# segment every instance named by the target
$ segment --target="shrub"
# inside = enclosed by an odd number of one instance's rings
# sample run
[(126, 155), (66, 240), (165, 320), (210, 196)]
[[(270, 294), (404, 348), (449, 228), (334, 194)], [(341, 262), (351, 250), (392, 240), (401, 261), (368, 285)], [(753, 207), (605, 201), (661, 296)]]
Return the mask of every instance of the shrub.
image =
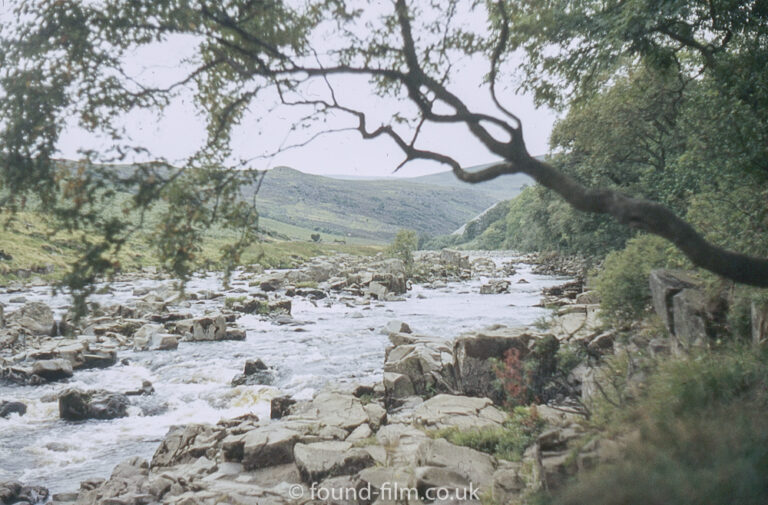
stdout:
[(529, 352), (525, 354), (519, 349), (511, 348), (505, 352), (503, 360), (495, 364), (495, 372), (500, 385), (503, 389), (509, 406), (527, 405), (533, 402), (545, 403), (553, 398), (562, 391), (564, 379), (581, 358), (572, 353), (561, 351), (560, 344), (556, 337), (548, 335), (537, 340)]
[(606, 257), (603, 269), (599, 273), (596, 280), (596, 288), (600, 295), (602, 315), (607, 321), (621, 326), (639, 318), (645, 311), (650, 301), (650, 292), (648, 279), (651, 269), (662, 267), (667, 264), (671, 245), (663, 239), (650, 235), (644, 235), (629, 240), (625, 249), (611, 253)]
[(747, 505), (768, 503), (768, 418), (768, 357), (765, 352), (748, 348), (730, 347), (717, 352), (664, 363), (649, 377), (647, 391), (632, 409), (636, 412), (629, 429), (639, 428), (639, 439), (628, 446), (617, 463), (601, 465), (593, 472), (581, 476), (555, 496), (548, 497), (544, 502), (560, 505), (592, 504), (597, 505), (617, 505), (633, 503), (694, 505), (704, 503), (714, 505)]
[(390, 256), (397, 258), (402, 260), (409, 275), (413, 271), (414, 261), (413, 252), (417, 249), (419, 241), (417, 233), (413, 230), (401, 229), (397, 233), (393, 241), (390, 245), (387, 250)]
[(504, 423), (501, 428), (489, 428), (461, 431), (456, 428), (449, 428), (430, 433), (434, 437), (444, 438), (453, 444), (467, 447), (496, 456), (498, 458), (513, 461), (519, 461), (527, 447), (534, 443), (544, 427), (544, 422), (539, 416), (535, 407), (517, 407), (513, 411), (509, 420)]

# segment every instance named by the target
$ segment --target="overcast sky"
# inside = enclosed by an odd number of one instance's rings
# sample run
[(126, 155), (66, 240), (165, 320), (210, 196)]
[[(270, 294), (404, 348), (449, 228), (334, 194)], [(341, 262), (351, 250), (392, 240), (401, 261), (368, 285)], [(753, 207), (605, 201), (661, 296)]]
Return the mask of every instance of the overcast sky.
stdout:
[[(270, 160), (254, 160), (248, 167), (261, 169), (284, 165), (314, 174), (339, 174), (361, 176), (390, 176), (404, 157), (392, 141), (384, 139), (364, 142), (355, 131), (320, 137), (307, 146), (285, 152)], [(125, 125), (133, 140), (149, 149), (152, 154), (180, 163), (204, 141), (204, 120), (196, 114), (190, 93), (185, 93), (168, 108), (161, 117), (151, 113), (133, 113), (125, 117)], [(306, 140), (305, 133), (291, 130), (303, 111), (280, 109), (268, 114), (268, 106), (256, 103), (239, 126), (233, 139), (234, 157), (247, 159)], [(182, 57), (194, 56), (194, 39), (177, 37), (164, 43), (146, 47), (133, 53), (127, 61), (129, 72), (144, 83), (156, 85), (168, 84), (184, 76), (184, 68), (178, 65)], [(501, 101), (523, 120), (525, 138), (530, 154), (538, 155), (548, 152), (548, 141), (556, 115), (551, 110), (535, 108), (530, 96), (515, 96), (512, 86), (501, 86), (499, 90)], [(419, 147), (439, 151), (451, 155), (466, 167), (491, 162), (494, 158), (460, 126), (434, 126), (425, 130)], [(464, 61), (457, 66), (451, 89), (477, 112), (494, 112), (486, 88), (480, 88), (481, 78), (487, 71), (487, 61)], [(366, 84), (352, 77), (339, 77), (332, 82), (342, 104), (363, 107), (375, 117), (383, 119), (398, 105), (395, 101), (380, 99), (371, 92)], [(81, 131), (74, 124), (67, 129), (60, 143), (61, 155), (66, 158), (76, 158), (78, 149), (99, 147), (99, 141)], [(411, 162), (398, 172), (398, 176), (415, 176), (448, 169), (432, 162)], [(348, 118), (331, 119), (329, 127), (335, 128), (352, 125)], [(259, 124), (255, 117), (263, 117)]]

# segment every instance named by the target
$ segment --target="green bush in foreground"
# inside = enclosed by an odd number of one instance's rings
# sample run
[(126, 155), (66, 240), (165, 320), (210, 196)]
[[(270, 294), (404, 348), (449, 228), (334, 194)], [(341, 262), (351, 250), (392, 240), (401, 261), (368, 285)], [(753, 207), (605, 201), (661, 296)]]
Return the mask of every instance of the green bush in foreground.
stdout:
[(607, 320), (620, 326), (635, 320), (642, 316), (650, 301), (650, 292), (648, 280), (651, 269), (662, 267), (667, 264), (670, 245), (667, 241), (656, 236), (644, 235), (629, 240), (625, 249), (608, 254), (605, 260), (604, 266), (597, 276), (596, 288), (600, 295), (602, 316)]
[(659, 505), (665, 504), (690, 505), (768, 504), (768, 357), (765, 352), (739, 348), (729, 348), (717, 353), (664, 363), (649, 379), (646, 393), (636, 406), (630, 429), (639, 428), (640, 438), (629, 446), (618, 462), (599, 466), (595, 471), (580, 475), (576, 480), (553, 497), (544, 497), (542, 502), (557, 505), (619, 505), (630, 504)]

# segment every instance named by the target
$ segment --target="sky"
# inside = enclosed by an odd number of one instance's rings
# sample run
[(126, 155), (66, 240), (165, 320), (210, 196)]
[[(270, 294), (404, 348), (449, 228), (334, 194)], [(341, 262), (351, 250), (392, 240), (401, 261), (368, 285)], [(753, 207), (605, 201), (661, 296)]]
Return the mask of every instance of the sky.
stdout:
[[(346, 132), (323, 136), (303, 147), (286, 151), (270, 159), (252, 159), (283, 147), (305, 141), (308, 134), (291, 129), (303, 112), (286, 108), (269, 111), (267, 104), (255, 103), (242, 121), (233, 137), (233, 158), (253, 160), (247, 164), (249, 168), (263, 169), (286, 165), (304, 172), (325, 175), (372, 176), (399, 176), (410, 177), (447, 170), (446, 166), (427, 161), (410, 162), (394, 175), (393, 171), (403, 159), (402, 153), (390, 139), (363, 140), (357, 132)], [(159, 115), (144, 111), (127, 114), (122, 121), (133, 141), (147, 148), (152, 156), (163, 157), (180, 165), (205, 139), (204, 119), (196, 114), (191, 92), (185, 92)], [(195, 56), (193, 39), (180, 36), (133, 51), (125, 61), (130, 75), (149, 85), (166, 85), (183, 77), (186, 69), (180, 62), (182, 58)], [(535, 108), (531, 96), (514, 94), (514, 87), (501, 82), (497, 90), (501, 101), (521, 118), (528, 151), (533, 155), (548, 153), (548, 141), (556, 115), (552, 110)], [(438, 151), (451, 155), (465, 167), (488, 163), (495, 157), (471, 137), (465, 127), (440, 125), (426, 128), (417, 147)], [(456, 68), (451, 88), (475, 111), (496, 113), (485, 88), (481, 88), (481, 79), (488, 69), (486, 61), (464, 60)], [(381, 99), (372, 92), (365, 82), (353, 77), (337, 77), (332, 83), (342, 104), (363, 107), (374, 118), (385, 119), (399, 104), (392, 99)], [(76, 159), (80, 148), (99, 148), (103, 143), (71, 122), (59, 143), (62, 158)], [(328, 128), (339, 128), (353, 124), (347, 117), (330, 118)]]

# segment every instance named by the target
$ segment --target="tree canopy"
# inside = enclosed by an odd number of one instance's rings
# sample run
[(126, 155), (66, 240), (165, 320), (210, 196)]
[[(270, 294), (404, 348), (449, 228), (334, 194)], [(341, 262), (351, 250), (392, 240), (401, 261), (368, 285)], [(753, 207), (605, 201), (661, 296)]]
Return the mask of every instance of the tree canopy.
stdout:
[[(762, 1), (726, 0), (496, 1), (392, 1), (383, 7), (367, 2), (321, 0), (299, 3), (270, 0), (120, 1), (32, 0), (15, 3), (15, 22), (3, 26), (0, 44), (0, 174), (5, 207), (13, 209), (34, 198), (67, 227), (95, 230), (67, 283), (76, 291), (86, 292), (93, 279), (118, 267), (110, 259), (138, 225), (145, 210), (158, 206), (162, 212), (156, 243), (168, 267), (182, 277), (190, 274), (201, 231), (217, 222), (242, 232), (223, 256), (233, 263), (244, 245), (253, 240), (257, 213), (240, 194), (241, 185), (257, 181), (260, 173), (231, 161), (231, 137), (247, 110), (257, 104), (298, 108), (305, 113), (299, 127), (308, 129), (308, 139), (331, 132), (323, 125), (330, 115), (347, 117), (351, 128), (367, 139), (387, 138), (404, 152), (403, 164), (421, 159), (445, 164), (464, 182), (478, 182), (513, 173), (525, 173), (579, 211), (608, 216), (622, 225), (659, 235), (673, 242), (695, 265), (738, 282), (768, 287), (768, 263), (762, 250), (729, 251), (708, 241), (679, 215), (691, 205), (688, 192), (711, 192), (741, 201), (745, 190), (765, 208), (765, 192), (756, 195), (768, 172), (766, 152), (768, 128), (768, 4)], [(182, 167), (160, 159), (127, 173), (97, 163), (118, 163), (143, 150), (126, 139), (120, 119), (128, 110), (163, 109), (183, 90), (193, 92), (196, 107), (207, 117), (207, 139)], [(504, 98), (512, 88), (533, 91), (538, 101), (569, 111), (552, 138), (565, 158), (541, 161), (529, 155), (523, 137), (524, 124)], [(125, 68), (127, 53), (174, 36), (188, 37), (197, 55), (185, 64), (188, 74), (166, 87), (149, 87)], [(429, 125), (460, 124), (500, 162), (477, 172), (466, 171), (450, 154), (421, 147), (420, 136)], [(496, 113), (476, 112), (451, 86), (457, 61), (467, 57), (487, 60), (486, 92), (496, 107)], [(398, 98), (400, 106), (381, 121), (380, 112), (350, 102), (334, 84), (339, 75), (360, 76), (379, 94)], [(56, 160), (58, 140), (70, 121), (110, 142), (107, 150), (83, 150), (83, 159), (73, 166)], [(104, 216), (100, 209), (118, 190), (132, 194), (123, 214)], [(597, 230), (608, 226), (599, 218), (577, 216)], [(513, 55), (522, 55), (523, 65), (515, 65)], [(462, 22), (467, 15), (481, 23)]]

